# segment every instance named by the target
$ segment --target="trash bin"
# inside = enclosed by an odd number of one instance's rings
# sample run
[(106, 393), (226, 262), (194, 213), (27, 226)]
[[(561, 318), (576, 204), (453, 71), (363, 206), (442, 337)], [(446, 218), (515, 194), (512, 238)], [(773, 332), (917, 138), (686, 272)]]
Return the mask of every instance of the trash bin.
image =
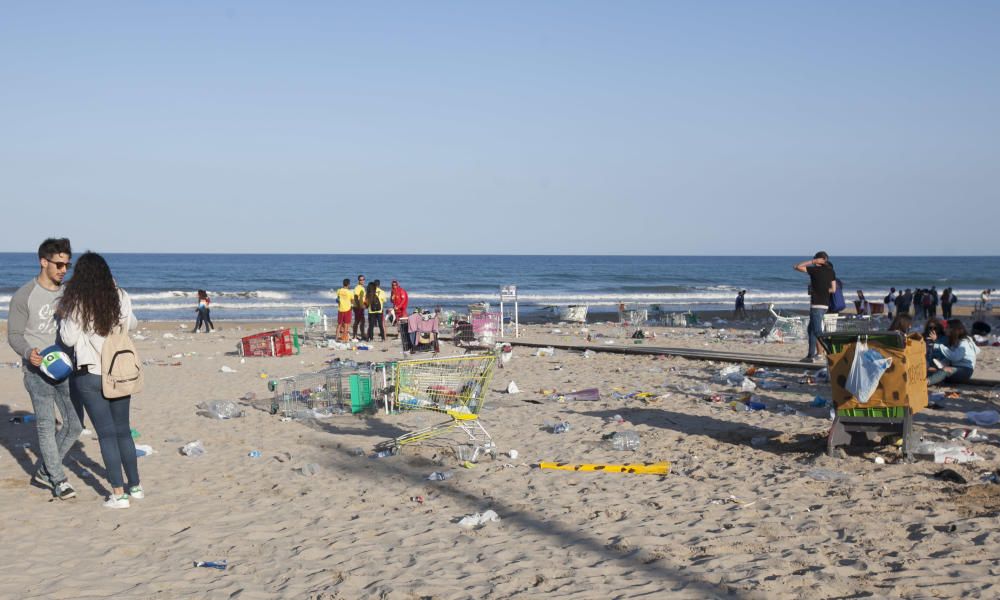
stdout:
[[(836, 412), (828, 441), (828, 450), (832, 456), (837, 445), (850, 444), (853, 433), (897, 433), (903, 437), (903, 453), (909, 458), (916, 442), (912, 430), (912, 416), (927, 407), (928, 402), (926, 370), (926, 347), (921, 335), (915, 334), (905, 337), (899, 332), (871, 332), (866, 334), (834, 333), (820, 335), (820, 341), (828, 353), (831, 395)], [(866, 403), (861, 403), (844, 387), (853, 362), (857, 341), (863, 338), (869, 347), (892, 359), (891, 366), (882, 376), (875, 391)]]

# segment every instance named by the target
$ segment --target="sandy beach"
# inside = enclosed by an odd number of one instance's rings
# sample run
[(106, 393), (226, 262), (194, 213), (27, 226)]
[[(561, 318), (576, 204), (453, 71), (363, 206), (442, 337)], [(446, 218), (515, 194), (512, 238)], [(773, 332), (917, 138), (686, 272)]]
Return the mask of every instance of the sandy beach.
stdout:
[[(0, 368), (0, 499), (6, 515), (0, 559), (6, 567), (0, 597), (11, 598), (492, 598), (943, 598), (996, 596), (992, 578), (1000, 569), (1000, 539), (994, 531), (1000, 509), (1000, 486), (980, 478), (998, 467), (998, 427), (978, 428), (989, 440), (967, 443), (983, 461), (956, 465), (935, 464), (929, 457), (906, 464), (895, 445), (852, 448), (840, 459), (824, 455), (830, 410), (809, 405), (816, 395), (829, 397), (829, 384), (808, 382), (805, 370), (771, 371), (755, 378), (763, 411), (733, 410), (740, 388), (717, 378), (722, 362), (562, 351), (546, 357), (518, 347), (504, 369), (496, 371), (482, 416), (502, 453), (465, 469), (455, 455), (456, 438), (438, 438), (385, 458), (369, 457), (376, 443), (440, 419), (424, 411), (284, 421), (268, 412), (267, 379), (318, 370), (333, 358), (386, 361), (404, 358), (394, 337), (363, 352), (306, 346), (295, 357), (242, 359), (234, 353), (239, 337), (277, 325), (219, 322), (214, 334), (190, 334), (188, 323), (141, 323), (136, 345), (148, 364), (145, 392), (133, 399), (133, 428), (155, 452), (138, 460), (147, 497), (123, 511), (105, 510), (100, 501), (108, 492), (96, 436), (84, 435), (65, 461), (79, 497), (63, 502), (29, 483), (37, 443), (33, 425), (9, 422), (32, 411), (17, 368)], [(800, 358), (803, 344), (761, 344), (756, 323), (715, 322), (712, 328), (648, 328), (657, 335), (643, 344), (745, 352)], [(926, 440), (945, 440), (954, 428), (972, 428), (964, 412), (998, 407), (996, 390), (965, 387), (915, 419)], [(633, 343), (610, 324), (536, 324), (523, 326), (523, 339), (545, 343), (584, 343), (589, 333), (595, 347)], [(670, 462), (667, 476), (539, 470), (538, 461), (579, 463)], [(218, 420), (199, 413), (199, 402), (237, 400), (246, 411), (242, 418)], [(601, 437), (622, 430), (638, 431), (642, 444), (635, 453), (613, 451)], [(976, 375), (1000, 374), (1000, 349), (990, 347), (981, 353)], [(457, 525), (461, 517), (493, 509), (501, 519), (470, 530)], [(550, 394), (598, 387), (600, 401), (559, 401)], [(948, 466), (966, 478), (967, 484), (942, 481), (932, 476)], [(180, 447), (199, 439), (207, 452), (201, 457), (183, 456)], [(195, 561), (229, 561), (227, 570), (194, 567)], [(452, 474), (445, 482), (426, 479), (435, 470)], [(17, 360), (4, 343), (0, 363)], [(550, 424), (569, 423), (565, 433), (551, 433)], [(461, 353), (445, 341), (442, 357)], [(504, 392), (512, 380), (521, 392)]]

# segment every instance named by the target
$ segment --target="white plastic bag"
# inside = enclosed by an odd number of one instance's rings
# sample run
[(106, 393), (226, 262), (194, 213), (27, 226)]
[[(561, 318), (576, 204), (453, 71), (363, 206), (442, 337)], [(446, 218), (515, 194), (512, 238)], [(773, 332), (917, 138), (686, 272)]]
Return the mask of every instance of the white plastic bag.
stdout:
[(891, 358), (885, 357), (875, 349), (869, 349), (866, 342), (860, 340), (856, 343), (854, 358), (844, 387), (862, 404), (866, 404), (875, 391), (882, 375), (891, 366)]

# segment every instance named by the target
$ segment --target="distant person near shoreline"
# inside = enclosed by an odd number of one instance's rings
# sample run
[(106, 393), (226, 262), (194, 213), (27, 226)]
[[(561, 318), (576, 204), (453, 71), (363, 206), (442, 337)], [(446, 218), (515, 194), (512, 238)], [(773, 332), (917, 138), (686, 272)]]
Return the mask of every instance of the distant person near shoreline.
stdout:
[(350, 288), (350, 278), (345, 278), (342, 283), (342, 287), (337, 290), (338, 310), (338, 316), (337, 339), (342, 342), (349, 341), (352, 310), (353, 306), (353, 294)]
[(741, 319), (746, 318), (747, 314), (745, 306), (745, 295), (747, 291), (744, 289), (739, 292), (735, 300), (734, 319)]
[(208, 333), (214, 330), (214, 325), (211, 320), (210, 313), (210, 307), (211, 301), (206, 290), (197, 290), (198, 301), (196, 322), (193, 333), (198, 333), (203, 323), (205, 327), (205, 332)]
[(808, 331), (808, 353), (802, 362), (815, 362), (818, 358), (818, 337), (823, 331), (823, 317), (829, 310), (831, 294), (837, 289), (836, 274), (828, 255), (825, 251), (820, 251), (815, 254), (813, 259), (800, 262), (792, 267), (796, 270), (808, 274), (810, 279), (810, 311)]
[(352, 299), (353, 318), (352, 331), (352, 337), (366, 340), (365, 331), (365, 307), (367, 303), (366, 290), (366, 279), (364, 275), (359, 274), (357, 278), (357, 285), (354, 287)]

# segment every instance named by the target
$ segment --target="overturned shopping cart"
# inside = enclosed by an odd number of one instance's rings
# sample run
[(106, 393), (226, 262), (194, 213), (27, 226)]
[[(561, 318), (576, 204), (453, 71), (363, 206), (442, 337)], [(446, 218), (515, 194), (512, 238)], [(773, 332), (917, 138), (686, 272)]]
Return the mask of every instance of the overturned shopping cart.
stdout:
[(396, 407), (401, 410), (422, 410), (440, 413), (447, 416), (449, 420), (411, 432), (379, 444), (376, 449), (399, 452), (403, 447), (457, 431), (463, 432), (466, 443), (472, 446), (471, 454), (462, 458), (473, 461), (482, 453), (496, 454), (496, 449), (491, 436), (479, 419), (496, 363), (496, 357), (491, 354), (479, 355), (468, 355), (434, 359), (401, 361), (396, 363), (394, 377), (394, 399)]
[(781, 343), (794, 340), (801, 340), (806, 338), (806, 322), (804, 317), (800, 316), (783, 316), (776, 312), (773, 304), (769, 306), (769, 313), (774, 317), (774, 321), (770, 327), (763, 332), (764, 341)]

